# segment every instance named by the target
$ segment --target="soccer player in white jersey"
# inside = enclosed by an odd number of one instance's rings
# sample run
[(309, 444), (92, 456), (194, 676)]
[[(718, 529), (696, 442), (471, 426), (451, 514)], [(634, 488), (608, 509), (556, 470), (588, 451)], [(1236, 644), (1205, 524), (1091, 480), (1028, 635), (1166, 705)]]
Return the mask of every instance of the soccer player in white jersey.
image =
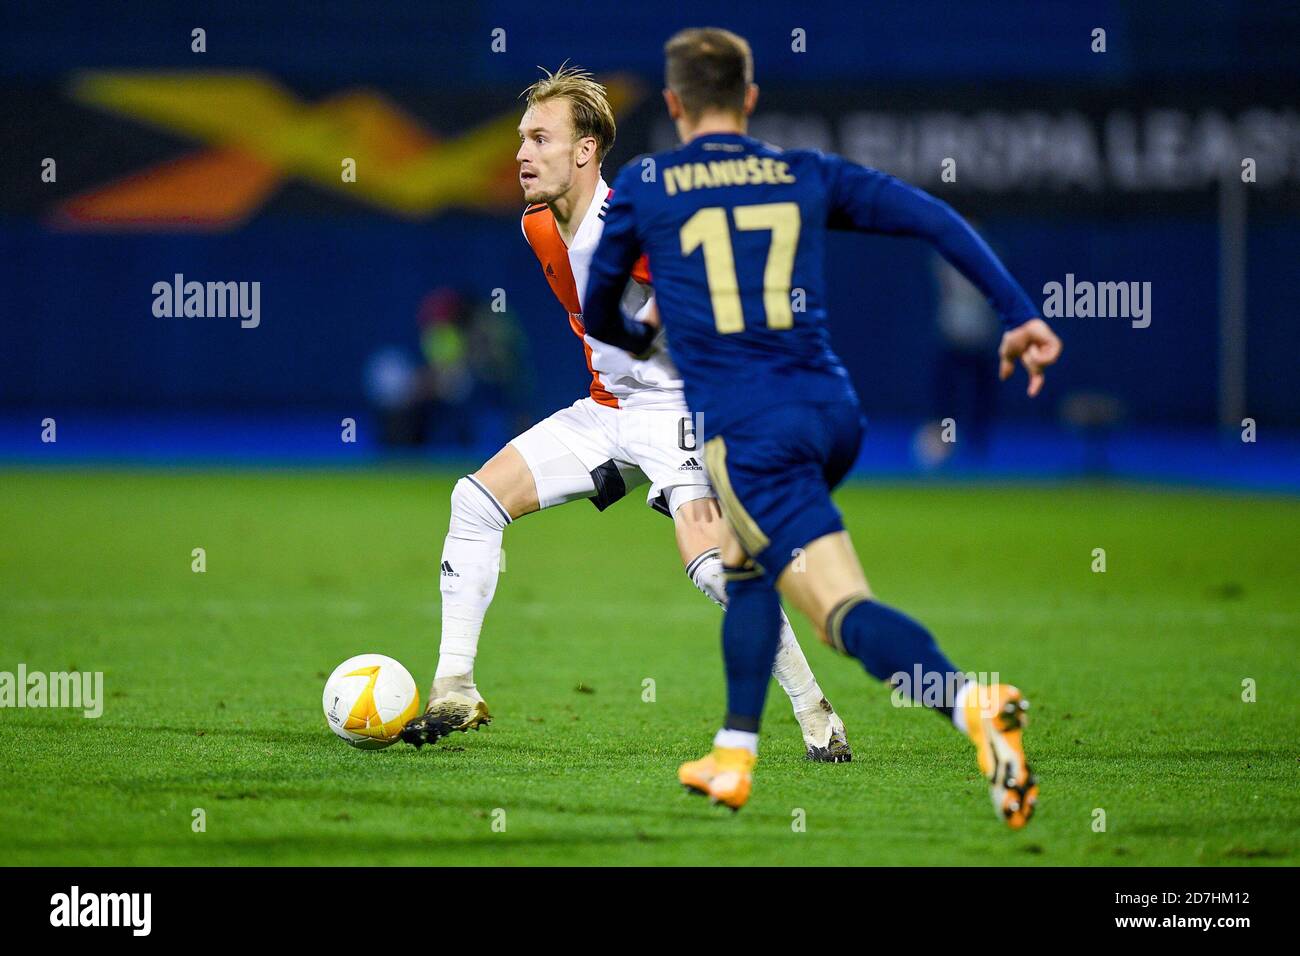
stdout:
[[(520, 125), (519, 177), (527, 206), (520, 224), (556, 296), (567, 311), (570, 328), (581, 342), (592, 377), (588, 396), (551, 415), (511, 441), (476, 472), (457, 481), (451, 496), (451, 516), (441, 560), (442, 630), (438, 664), (425, 713), (407, 724), (402, 738), (418, 746), (489, 722), (489, 709), (476, 685), (473, 670), (483, 621), (496, 589), (504, 527), (526, 514), (579, 499), (589, 499), (600, 511), (639, 485), (648, 484), (647, 504), (673, 518), (679, 552), (691, 580), (699, 590), (725, 608), (725, 580), (718, 548), (722, 526), (720, 510), (706, 476), (678, 374), (662, 344), (641, 360), (584, 334), (580, 297), (611, 191), (601, 175), (601, 163), (615, 141), (615, 121), (603, 87), (584, 71), (563, 67), (526, 89), (527, 107)], [(810, 760), (847, 762), (852, 756), (843, 725), (820, 689), (787, 620), (783, 619), (780, 647), (772, 672), (791, 700)], [(624, 305), (629, 314), (645, 315), (654, 308), (646, 263), (641, 262), (626, 290)]]

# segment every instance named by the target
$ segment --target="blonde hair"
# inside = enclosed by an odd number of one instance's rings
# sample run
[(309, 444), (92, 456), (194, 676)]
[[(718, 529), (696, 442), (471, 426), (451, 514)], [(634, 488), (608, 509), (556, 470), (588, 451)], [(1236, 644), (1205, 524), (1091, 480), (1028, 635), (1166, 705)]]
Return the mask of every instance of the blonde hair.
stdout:
[(602, 161), (613, 146), (616, 134), (616, 124), (605, 88), (586, 70), (568, 66), (566, 61), (556, 72), (552, 73), (542, 68), (545, 75), (522, 92), (528, 108), (553, 99), (562, 98), (568, 101), (575, 134), (578, 138), (593, 137), (597, 140), (598, 161)]

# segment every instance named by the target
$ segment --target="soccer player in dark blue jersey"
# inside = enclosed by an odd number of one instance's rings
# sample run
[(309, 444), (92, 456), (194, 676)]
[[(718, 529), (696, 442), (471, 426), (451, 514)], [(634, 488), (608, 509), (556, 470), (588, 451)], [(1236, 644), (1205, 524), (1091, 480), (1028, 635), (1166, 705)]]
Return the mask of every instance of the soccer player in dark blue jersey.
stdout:
[(828, 229), (924, 238), (984, 293), (1004, 322), (1000, 375), (1007, 379), (1018, 360), (1029, 373), (1029, 395), (1037, 394), (1062, 345), (987, 245), (946, 204), (887, 175), (817, 151), (778, 149), (744, 135), (758, 94), (747, 42), (723, 29), (691, 29), (677, 34), (666, 44), (666, 104), (684, 145), (675, 150), (631, 162), (618, 176), (583, 302), (587, 334), (640, 355), (660, 330), (621, 314), (618, 302), (630, 271), (642, 252), (648, 255), (658, 314), (705, 440), (706, 465), (731, 532), (723, 547), (730, 604), (722, 631), (729, 697), (725, 722), (708, 757), (682, 765), (678, 776), (687, 787), (738, 810), (750, 795), (760, 719), (777, 644), (781, 595), (805, 613), (827, 644), (858, 659), (869, 673), (942, 714), (973, 741), (998, 814), (1014, 829), (1026, 824), (1038, 794), (1021, 742), (1027, 702), (1011, 684), (978, 685), (951, 663), (922, 624), (874, 599), (830, 493), (855, 462), (864, 430), (860, 407), (847, 373), (828, 343), (823, 259)]

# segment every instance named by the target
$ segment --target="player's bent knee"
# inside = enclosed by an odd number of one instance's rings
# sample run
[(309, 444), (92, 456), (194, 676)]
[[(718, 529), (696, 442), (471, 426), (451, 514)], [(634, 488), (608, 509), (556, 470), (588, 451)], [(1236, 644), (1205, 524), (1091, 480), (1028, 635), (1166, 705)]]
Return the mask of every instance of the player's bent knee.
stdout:
[(511, 522), (512, 518), (507, 509), (487, 487), (473, 475), (460, 478), (453, 488), (450, 498), (451, 508), (451, 522), (453, 530), (458, 526), (501, 531)]
[(691, 498), (679, 505), (673, 513), (674, 520), (685, 526), (693, 528), (707, 529), (711, 534), (716, 534), (715, 522), (721, 522), (721, 512), (716, 500), (710, 496)]
[(837, 619), (837, 612), (845, 612), (853, 606), (871, 598), (871, 593), (864, 583), (842, 582), (837, 587), (823, 579), (818, 579), (807, 573), (787, 568), (778, 579), (778, 588), (783, 596), (804, 614), (813, 625), (820, 641), (838, 649), (832, 624)]
[(522, 455), (512, 445), (506, 445), (477, 471), (468, 477), (477, 483), (504, 509), (511, 520), (539, 510), (538, 496), (534, 477)]
[(805, 547), (800, 559), (786, 566), (778, 578), (778, 588), (785, 597), (818, 627), (823, 640), (833, 645), (833, 636), (825, 632), (825, 623), (834, 610), (844, 602), (856, 598), (871, 598), (871, 590), (847, 534), (841, 531), (818, 538)]

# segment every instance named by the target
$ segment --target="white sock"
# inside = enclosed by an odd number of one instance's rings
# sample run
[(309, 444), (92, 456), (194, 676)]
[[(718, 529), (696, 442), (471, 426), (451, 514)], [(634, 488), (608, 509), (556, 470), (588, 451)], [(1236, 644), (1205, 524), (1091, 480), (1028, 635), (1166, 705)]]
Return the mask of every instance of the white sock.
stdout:
[(758, 744), (758, 733), (738, 730), (720, 729), (714, 737), (714, 747), (745, 749), (756, 756)]
[(451, 676), (464, 676), (473, 684), (473, 669), (483, 620), (494, 595), (499, 575), (503, 530), (510, 520), (505, 510), (481, 483), (468, 475), (457, 482), (451, 495), (451, 517), (442, 555), (440, 578), (442, 601), (442, 626), (439, 656), (435, 679)]
[(967, 695), (978, 686), (977, 682), (968, 680), (956, 691), (952, 713), (952, 721), (955, 727), (964, 734), (969, 734), (965, 713), (965, 706)]
[(726, 597), (724, 568), (717, 548), (712, 548), (695, 557), (686, 567), (687, 575), (699, 590), (725, 610), (727, 601)]
[(777, 681), (788, 696), (796, 714), (819, 707), (824, 695), (812, 672), (787, 616), (782, 610), (782, 624), (779, 648), (774, 662), (773, 673)]
[[(773, 668), (773, 675), (790, 699), (793, 709), (797, 713), (816, 708), (824, 696), (811, 670), (787, 616), (783, 610), (780, 641)], [(725, 609), (726, 601), (724, 566), (720, 558), (718, 549), (710, 549), (695, 558), (687, 567), (687, 572), (696, 587)]]

